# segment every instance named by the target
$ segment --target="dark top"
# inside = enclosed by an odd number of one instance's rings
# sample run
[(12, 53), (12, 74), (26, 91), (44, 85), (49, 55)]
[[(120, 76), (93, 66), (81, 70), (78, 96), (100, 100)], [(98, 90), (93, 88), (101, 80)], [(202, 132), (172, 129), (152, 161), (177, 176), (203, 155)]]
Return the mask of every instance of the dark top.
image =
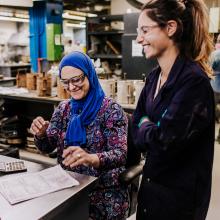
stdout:
[[(206, 216), (210, 199), (212, 170), (214, 147), (214, 129), (215, 125), (214, 116), (214, 101), (213, 92), (208, 77), (197, 63), (193, 62), (181, 57), (177, 57), (166, 82), (154, 99), (154, 95), (160, 71), (159, 67), (152, 72), (147, 79), (145, 86), (142, 92), (136, 109), (133, 115), (133, 131), (134, 139), (139, 150), (147, 152), (146, 162), (144, 168), (143, 178), (138, 197), (138, 204), (137, 219), (158, 220), (204, 220)], [(137, 126), (142, 116), (148, 116), (151, 122), (144, 122), (139, 129)]]

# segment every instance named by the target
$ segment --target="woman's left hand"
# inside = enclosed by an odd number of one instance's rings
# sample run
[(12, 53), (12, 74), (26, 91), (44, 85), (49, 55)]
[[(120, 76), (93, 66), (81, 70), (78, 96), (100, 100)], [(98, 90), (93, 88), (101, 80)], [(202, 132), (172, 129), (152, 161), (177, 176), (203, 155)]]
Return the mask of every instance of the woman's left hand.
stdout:
[(66, 166), (70, 166), (71, 168), (82, 165), (96, 167), (94, 168), (98, 168), (100, 162), (98, 157), (96, 154), (92, 154), (88, 153), (80, 147), (78, 146), (70, 146), (66, 149), (64, 149), (62, 157), (64, 158), (63, 162), (62, 163)]

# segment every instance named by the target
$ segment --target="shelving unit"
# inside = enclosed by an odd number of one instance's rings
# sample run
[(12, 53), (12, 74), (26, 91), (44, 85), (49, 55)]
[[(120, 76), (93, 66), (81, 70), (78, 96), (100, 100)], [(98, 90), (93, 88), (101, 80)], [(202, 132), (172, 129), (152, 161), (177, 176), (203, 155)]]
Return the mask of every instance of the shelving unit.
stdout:
[(91, 18), (87, 18), (86, 38), (87, 42), (87, 54), (93, 59), (100, 59), (102, 63), (103, 61), (108, 62), (110, 68), (113, 74), (116, 68), (121, 68), (122, 60), (122, 37), (124, 33), (124, 24), (123, 15), (109, 15), (107, 16), (100, 16)]
[(122, 34), (125, 32), (123, 31), (109, 31), (101, 32), (97, 32), (93, 31), (95, 32), (88, 32), (88, 35), (109, 35)]
[[(3, 104), (5, 110), (4, 112), (4, 116), (9, 118), (13, 116), (17, 116), (19, 120), (19, 127), (15, 127), (18, 131), (20, 135), (16, 138), (22, 140), (22, 142), (18, 144), (19, 146), (15, 145), (12, 147), (19, 147), (20, 158), (30, 161), (48, 165), (50, 166), (56, 164), (56, 159), (51, 158), (45, 154), (38, 154), (34, 147), (32, 148), (27, 148), (28, 144), (27, 142), (27, 138), (29, 135), (27, 130), (30, 126), (34, 118), (41, 116), (47, 120), (50, 120), (52, 114), (55, 108), (61, 100), (55, 97), (37, 97), (36, 93), (32, 92), (28, 93), (20, 94), (11, 94), (13, 95), (7, 94), (0, 94), (0, 99)], [(10, 143), (6, 142), (5, 147), (1, 145), (0, 148), (4, 148), (9, 147)], [(1, 144), (3, 140), (4, 142), (4, 135), (1, 141)]]
[(122, 69), (125, 74), (126, 72), (127, 79), (143, 79), (143, 75), (147, 76), (152, 70), (153, 68), (157, 66), (157, 61), (154, 59), (146, 59), (143, 53), (140, 53), (140, 55), (135, 54), (133, 50), (137, 50), (136, 46), (134, 46), (136, 42), (137, 34), (136, 27), (137, 29), (139, 13), (131, 13), (129, 14), (125, 14), (124, 17), (124, 33), (122, 39), (122, 57), (123, 55), (122, 64)]
[(97, 58), (104, 59), (122, 59), (122, 55), (120, 54), (121, 55), (107, 54), (96, 54), (94, 55), (90, 58), (97, 59)]

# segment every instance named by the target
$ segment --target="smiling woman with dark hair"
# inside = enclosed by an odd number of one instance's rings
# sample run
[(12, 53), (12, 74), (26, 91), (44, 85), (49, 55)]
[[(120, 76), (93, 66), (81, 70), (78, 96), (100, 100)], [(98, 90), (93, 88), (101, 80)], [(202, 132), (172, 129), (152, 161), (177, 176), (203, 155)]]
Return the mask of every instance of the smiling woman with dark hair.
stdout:
[(212, 71), (208, 63), (209, 56), (213, 48), (211, 39), (208, 32), (208, 14), (203, 0), (148, 0), (141, 11), (138, 22), (138, 30), (137, 42), (142, 45), (146, 58), (156, 58), (159, 65), (148, 76), (133, 115), (133, 130), (134, 140), (139, 150), (147, 152), (146, 162), (143, 171), (143, 177), (138, 196), (137, 220), (205, 220), (209, 205), (211, 190), (212, 168), (214, 149), (214, 136), (215, 124), (213, 91), (210, 85), (210, 78)]
[(50, 122), (46, 121), (41, 117), (37, 117), (33, 122), (30, 129), (35, 136), (35, 141), (36, 145), (40, 150), (48, 153), (57, 148), (58, 156), (58, 161), (64, 169), (66, 169), (83, 174), (99, 177), (99, 183), (89, 195), (90, 201), (90, 219), (99, 220), (109, 220), (113, 219), (122, 220), (126, 219), (126, 215), (128, 210), (129, 205), (127, 189), (119, 183), (118, 176), (125, 169), (125, 165), (127, 152), (127, 118), (121, 107), (116, 102), (111, 99), (106, 97), (99, 83), (93, 64), (88, 56), (80, 52), (73, 52), (62, 59), (60, 63), (60, 75), (61, 81), (66, 89), (71, 94), (71, 99), (61, 102), (54, 112)]

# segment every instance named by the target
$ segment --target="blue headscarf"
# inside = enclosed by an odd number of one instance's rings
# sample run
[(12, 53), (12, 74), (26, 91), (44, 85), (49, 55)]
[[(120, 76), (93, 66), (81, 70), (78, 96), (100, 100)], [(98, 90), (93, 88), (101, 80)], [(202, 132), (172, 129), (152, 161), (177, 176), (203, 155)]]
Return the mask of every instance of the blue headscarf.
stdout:
[(71, 107), (71, 116), (66, 133), (65, 142), (65, 146), (80, 146), (86, 143), (86, 126), (90, 124), (95, 118), (102, 104), (105, 95), (101, 87), (97, 77), (95, 69), (91, 60), (86, 54), (76, 51), (63, 57), (59, 65), (59, 75), (61, 79), (61, 71), (63, 67), (67, 66), (71, 66), (82, 70), (87, 77), (89, 81), (90, 87), (88, 93), (86, 97), (80, 100), (74, 100), (72, 97), (70, 101)]

